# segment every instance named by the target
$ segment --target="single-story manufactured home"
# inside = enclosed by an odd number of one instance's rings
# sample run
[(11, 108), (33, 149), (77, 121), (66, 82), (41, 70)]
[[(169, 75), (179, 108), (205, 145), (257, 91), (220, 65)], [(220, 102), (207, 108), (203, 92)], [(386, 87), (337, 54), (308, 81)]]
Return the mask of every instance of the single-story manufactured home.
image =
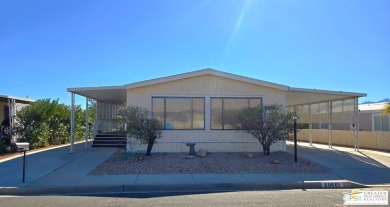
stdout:
[[(351, 123), (358, 126), (357, 111), (358, 98), (367, 95), (360, 93), (297, 88), (224, 72), (209, 68), (196, 71), (122, 85), (116, 86), (86, 87), (68, 88), (67, 91), (71, 93), (73, 112), (76, 94), (97, 101), (97, 117), (93, 131), (97, 133), (115, 132), (111, 121), (116, 117), (116, 112), (119, 107), (136, 106), (144, 107), (150, 110), (153, 116), (160, 120), (164, 127), (163, 136), (153, 148), (153, 151), (166, 152), (186, 152), (188, 148), (185, 143), (191, 141), (197, 143), (195, 148), (203, 148), (213, 152), (256, 152), (262, 149), (258, 141), (249, 134), (236, 129), (234, 122), (236, 113), (246, 107), (275, 104), (282, 105), (288, 109), (297, 112), (301, 123), (308, 123), (310, 126), (315, 123), (327, 123), (332, 126), (332, 106), (339, 104), (346, 106), (340, 109), (336, 108), (342, 117), (334, 120)], [(271, 151), (282, 151), (286, 150), (285, 141), (279, 141), (271, 147)], [(146, 149), (146, 146), (131, 142), (131, 150), (136, 151)], [(71, 143), (74, 139), (73, 126), (71, 133)], [(74, 117), (71, 123), (74, 127)], [(355, 138), (358, 139), (357, 129)], [(71, 144), (71, 153), (73, 148)]]

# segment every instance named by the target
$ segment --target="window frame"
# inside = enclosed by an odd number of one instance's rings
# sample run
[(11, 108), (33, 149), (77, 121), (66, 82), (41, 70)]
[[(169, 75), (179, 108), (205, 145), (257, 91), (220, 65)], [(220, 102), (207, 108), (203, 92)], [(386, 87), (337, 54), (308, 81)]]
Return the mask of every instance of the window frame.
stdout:
[[(206, 120), (206, 98), (201, 96), (152, 96), (151, 99), (151, 109), (152, 107), (151, 114), (153, 119), (154, 117), (154, 113), (153, 108), (154, 110), (154, 104), (153, 99), (156, 98), (164, 99), (163, 103), (164, 103), (163, 122), (163, 130), (206, 130), (205, 122)], [(191, 117), (191, 128), (187, 129), (172, 129), (174, 128), (168, 129), (166, 127), (166, 113), (167, 105), (166, 107), (167, 99), (171, 99), (169, 98), (174, 99), (181, 99), (179, 98), (186, 99), (191, 99), (191, 113), (190, 111)], [(194, 110), (193, 99), (197, 99), (195, 98), (203, 99), (203, 128), (198, 129), (194, 129), (194, 122), (193, 118)]]
[[(374, 115), (373, 118), (373, 131), (382, 132), (389, 132), (390, 130), (390, 126), (386, 126), (385, 125), (386, 121), (388, 125), (390, 125), (390, 116), (384, 115)], [(378, 125), (380, 128), (381, 129), (377, 129), (377, 120), (379, 121)], [(384, 129), (384, 126), (388, 128), (386, 128), (387, 130)], [(384, 120), (387, 119), (387, 121)]]
[[(260, 105), (262, 108), (263, 104), (263, 97), (256, 97), (244, 96), (242, 97), (210, 97), (210, 122), (209, 124), (210, 130), (219, 130), (228, 131), (247, 130), (245, 129), (225, 129), (224, 116), (224, 100), (227, 99), (247, 99), (248, 103), (248, 107), (252, 107), (250, 105), (250, 100), (252, 99), (256, 99), (260, 100)], [(222, 116), (221, 114), (222, 120), (222, 129), (213, 129), (212, 126), (212, 115), (213, 117), (212, 108), (212, 100), (214, 99), (222, 99)]]

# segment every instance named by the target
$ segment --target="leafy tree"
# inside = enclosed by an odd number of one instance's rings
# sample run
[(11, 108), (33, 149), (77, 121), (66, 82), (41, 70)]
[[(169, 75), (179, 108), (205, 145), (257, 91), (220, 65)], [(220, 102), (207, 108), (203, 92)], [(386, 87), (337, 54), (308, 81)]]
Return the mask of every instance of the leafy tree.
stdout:
[(258, 139), (262, 146), (264, 155), (269, 155), (271, 145), (279, 140), (287, 139), (289, 131), (287, 129), (287, 125), (291, 124), (292, 118), (292, 113), (288, 112), (280, 105), (272, 104), (274, 105), (252, 107), (243, 109), (243, 111), (239, 114), (238, 118), (240, 126), (253, 136)]
[(95, 122), (97, 110), (97, 101), (92, 99), (89, 99), (88, 102), (88, 116), (89, 132), (89, 136), (92, 137), (93, 127), (93, 123)]
[(91, 123), (93, 123), (94, 122), (96, 118), (97, 108), (97, 104), (96, 100), (90, 99), (89, 98), (88, 105), (88, 114), (89, 120), (87, 120)]
[[(70, 138), (70, 107), (64, 104), (60, 104), (58, 100), (44, 99), (40, 99), (28, 106), (17, 112), (17, 116), (18, 118), (14, 127), (13, 126), (14, 133), (19, 140), (29, 142), (31, 148), (68, 143)], [(85, 128), (84, 123), (85, 118), (84, 113), (80, 106), (76, 106), (75, 115), (75, 140), (82, 140)]]
[(146, 156), (150, 156), (153, 146), (162, 135), (162, 131), (163, 127), (160, 121), (154, 118), (152, 118), (150, 113), (147, 109), (140, 107), (129, 107), (118, 111), (118, 116), (116, 120), (118, 127), (122, 133), (125, 133), (134, 138), (138, 140), (143, 144), (147, 144), (147, 149)]
[(390, 102), (388, 102), (383, 110), (383, 113), (388, 114), (390, 114)]

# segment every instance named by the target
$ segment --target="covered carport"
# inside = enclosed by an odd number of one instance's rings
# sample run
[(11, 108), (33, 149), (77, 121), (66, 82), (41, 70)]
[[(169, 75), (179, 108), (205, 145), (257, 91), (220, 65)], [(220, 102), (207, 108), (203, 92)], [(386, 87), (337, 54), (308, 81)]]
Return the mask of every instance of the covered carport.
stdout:
[(354, 130), (354, 148), (357, 152), (359, 149), (359, 127), (358, 98), (367, 96), (363, 93), (358, 93), (338, 91), (332, 91), (313, 89), (294, 88), (290, 87), (286, 95), (286, 107), (291, 111), (297, 113), (298, 119), (297, 123), (308, 124), (309, 126), (309, 143), (312, 144), (312, 132), (314, 124), (319, 129), (328, 129), (328, 146), (331, 148), (333, 144), (332, 141), (332, 130), (334, 124), (350, 124), (352, 130)]

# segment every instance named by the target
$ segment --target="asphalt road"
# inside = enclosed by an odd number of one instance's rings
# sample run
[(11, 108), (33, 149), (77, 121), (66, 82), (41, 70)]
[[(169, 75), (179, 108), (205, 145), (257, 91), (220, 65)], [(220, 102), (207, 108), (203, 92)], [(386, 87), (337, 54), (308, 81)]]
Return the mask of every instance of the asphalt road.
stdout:
[[(297, 190), (275, 191), (250, 191), (228, 192), (213, 192), (205, 193), (195, 192), (185, 193), (181, 192), (177, 193), (173, 192), (156, 192), (134, 193), (127, 193), (91, 195), (46, 196), (9, 197), (5, 196), (0, 197), (0, 206), (32, 206), (36, 207), (43, 206), (67, 207), (72, 206), (92, 207), (111, 206), (187, 206), (191, 207), (208, 206), (300, 206), (343, 206), (343, 193), (350, 193), (352, 189), (322, 190), (314, 189), (312, 190)], [(372, 190), (390, 190), (377, 188)]]

